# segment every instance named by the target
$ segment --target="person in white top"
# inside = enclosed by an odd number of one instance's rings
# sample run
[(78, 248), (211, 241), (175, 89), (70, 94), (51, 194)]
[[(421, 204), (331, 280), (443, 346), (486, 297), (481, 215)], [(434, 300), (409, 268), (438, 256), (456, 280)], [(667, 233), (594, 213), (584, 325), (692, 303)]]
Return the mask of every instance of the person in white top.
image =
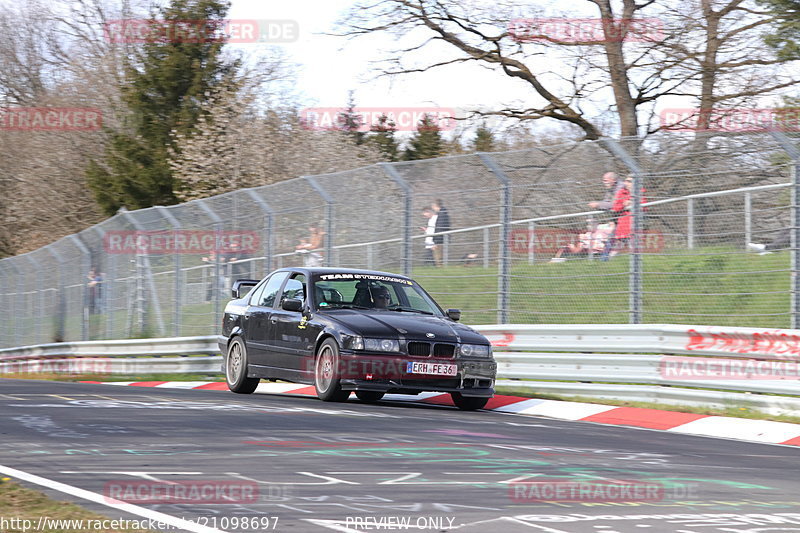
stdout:
[(424, 240), (425, 248), (425, 255), (424, 264), (429, 265), (434, 265), (433, 249), (436, 247), (433, 236), (435, 232), (436, 222), (438, 217), (433, 210), (429, 208), (425, 208), (422, 212), (424, 217), (428, 218), (427, 225), (420, 228), (426, 236)]

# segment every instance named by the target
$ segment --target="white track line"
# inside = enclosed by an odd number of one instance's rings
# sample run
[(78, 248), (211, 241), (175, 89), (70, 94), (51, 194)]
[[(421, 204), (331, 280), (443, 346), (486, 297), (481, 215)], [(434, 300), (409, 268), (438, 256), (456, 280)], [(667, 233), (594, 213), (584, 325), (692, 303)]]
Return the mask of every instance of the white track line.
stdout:
[(197, 533), (225, 533), (224, 531), (194, 523), (183, 519), (111, 498), (92, 492), (18, 470), (4, 465), (0, 465), (0, 473), (28, 482), (39, 485), (113, 508), (148, 519), (170, 525), (176, 528)]

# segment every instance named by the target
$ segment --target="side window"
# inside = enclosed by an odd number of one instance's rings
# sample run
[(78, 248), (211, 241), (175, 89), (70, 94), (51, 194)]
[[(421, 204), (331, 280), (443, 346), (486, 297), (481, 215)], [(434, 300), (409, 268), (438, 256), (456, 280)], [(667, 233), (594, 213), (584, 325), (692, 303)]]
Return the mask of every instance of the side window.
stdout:
[(269, 281), (262, 283), (251, 291), (249, 295), (250, 296), (249, 303), (251, 305), (258, 305), (263, 293), (265, 287), (268, 282)]
[(273, 275), (264, 286), (262, 294), (260, 295), (258, 305), (264, 307), (273, 307), (276, 297), (281, 286), (286, 277), (289, 275), (289, 272), (280, 272)]
[(293, 298), (298, 299), (304, 302), (305, 300), (305, 278), (303, 274), (299, 274), (287, 281), (280, 302), (288, 298)]

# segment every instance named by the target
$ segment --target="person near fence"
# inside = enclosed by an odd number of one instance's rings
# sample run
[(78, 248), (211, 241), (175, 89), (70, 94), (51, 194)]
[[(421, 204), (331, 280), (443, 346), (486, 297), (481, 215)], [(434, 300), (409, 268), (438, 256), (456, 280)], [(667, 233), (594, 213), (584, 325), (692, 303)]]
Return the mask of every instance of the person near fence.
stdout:
[(296, 253), (303, 254), (303, 264), (307, 267), (318, 267), (323, 265), (323, 255), (322, 248), (324, 244), (325, 232), (322, 231), (319, 226), (313, 225), (309, 227), (309, 237), (301, 239), (299, 244), (295, 247)]
[[(451, 224), (449, 214), (441, 199), (437, 199), (433, 203), (431, 207), (436, 215), (435, 226), (435, 233), (451, 231)], [(432, 249), (435, 264), (439, 268), (443, 263), (443, 247), (445, 239), (445, 235), (433, 235), (434, 245)]]
[(420, 227), (421, 230), (426, 236), (424, 240), (425, 252), (423, 263), (426, 265), (435, 265), (433, 250), (435, 246), (433, 234), (436, 230), (435, 230), (437, 219), (438, 218), (432, 208), (426, 208), (422, 210), (423, 217), (427, 219), (426, 225)]
[(102, 292), (103, 274), (99, 272), (97, 268), (91, 268), (87, 275), (87, 279), (88, 303), (90, 314), (96, 314), (101, 312), (102, 302)]
[(624, 188), (624, 182), (618, 178), (618, 175), (614, 172), (605, 172), (602, 177), (602, 182), (605, 189), (603, 199), (599, 201), (592, 201), (588, 203), (588, 206), (593, 209), (608, 211), (612, 209), (615, 197), (620, 190)]
[(567, 256), (579, 256), (588, 255), (589, 253), (598, 254), (602, 252), (614, 231), (615, 225), (614, 221), (595, 225), (593, 219), (587, 219), (587, 231), (579, 234), (576, 242), (571, 242), (557, 251), (555, 255), (550, 261), (552, 263), (558, 263), (566, 261)]
[(778, 250), (788, 249), (791, 245), (791, 227), (785, 227), (779, 231), (779, 233), (768, 243), (747, 243), (747, 249), (752, 251), (759, 252), (759, 255), (763, 255), (771, 253)]

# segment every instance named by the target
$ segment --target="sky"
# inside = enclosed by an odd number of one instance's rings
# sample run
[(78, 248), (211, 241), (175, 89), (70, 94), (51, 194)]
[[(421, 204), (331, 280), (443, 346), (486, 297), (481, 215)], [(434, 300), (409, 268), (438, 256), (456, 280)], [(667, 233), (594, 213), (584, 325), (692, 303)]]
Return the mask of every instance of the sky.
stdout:
[[(330, 107), (342, 107), (347, 103), (349, 92), (353, 90), (357, 107), (443, 107), (457, 109), (487, 108), (503, 102), (513, 102), (521, 106), (530, 91), (522, 82), (508, 79), (501, 84), (496, 83), (497, 75), (477, 66), (446, 67), (425, 73), (376, 79), (370, 63), (387, 56), (380, 51), (390, 49), (396, 44), (389, 35), (359, 37), (354, 40), (322, 34), (334, 32), (336, 22), (346, 16), (348, 10), (355, 2), (351, 0), (301, 0), (297, 2), (281, 2), (258, 0), (233, 0), (228, 19), (285, 20), (298, 21), (299, 37), (296, 41), (277, 45), (288, 55), (288, 59), (298, 65), (296, 89), (303, 98), (303, 106)], [(242, 44), (238, 46), (245, 52), (260, 44)]]

